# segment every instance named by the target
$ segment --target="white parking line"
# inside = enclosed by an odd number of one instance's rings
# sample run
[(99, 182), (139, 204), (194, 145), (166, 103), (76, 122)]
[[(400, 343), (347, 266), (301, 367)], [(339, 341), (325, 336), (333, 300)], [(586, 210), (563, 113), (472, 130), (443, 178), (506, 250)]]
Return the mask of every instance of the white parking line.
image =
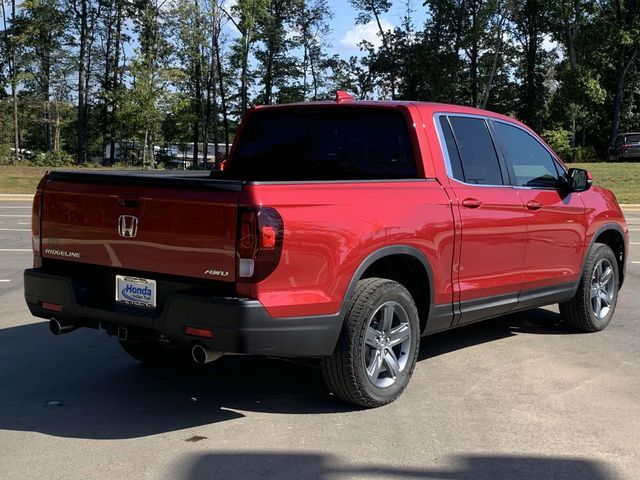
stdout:
[(635, 264), (640, 264), (640, 261), (633, 261), (630, 263)]
[(8, 279), (0, 279), (0, 283), (7, 283), (12, 281)]
[(0, 206), (0, 209), (4, 208), (11, 209), (28, 209), (33, 208), (30, 206)]
[(32, 252), (32, 249), (4, 249), (0, 248), (0, 252)]
[(30, 215), (24, 215), (6, 214), (0, 214), (0, 217), (10, 217), (25, 218), (29, 218), (32, 216)]
[(28, 232), (32, 230), (30, 229), (18, 229), (4, 228), (0, 228), (0, 231), (13, 231)]
[(18, 221), (17, 224), (20, 225), (29, 225), (32, 223), (30, 222), (26, 222)]
[(630, 242), (630, 245), (640, 245), (640, 242)]

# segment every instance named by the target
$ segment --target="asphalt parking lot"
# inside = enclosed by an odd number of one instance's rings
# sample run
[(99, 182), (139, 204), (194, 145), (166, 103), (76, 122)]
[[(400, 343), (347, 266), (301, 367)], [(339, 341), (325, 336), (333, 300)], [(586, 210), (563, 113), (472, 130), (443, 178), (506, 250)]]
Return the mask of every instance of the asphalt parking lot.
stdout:
[(408, 390), (396, 403), (366, 412), (335, 402), (324, 389), (320, 374), (313, 366), (276, 359), (228, 356), (204, 369), (184, 370), (147, 369), (126, 356), (114, 340), (99, 331), (84, 329), (59, 337), (51, 336), (46, 323), (30, 316), (22, 297), (22, 270), (30, 265), (30, 202), (0, 201), (0, 479), (307, 479), (311, 480), (358, 479), (640, 479), (640, 243), (640, 212), (627, 212), (632, 241), (628, 273), (613, 322), (603, 333), (586, 335), (568, 332), (559, 325), (556, 308), (533, 310), (423, 339), (418, 365)]

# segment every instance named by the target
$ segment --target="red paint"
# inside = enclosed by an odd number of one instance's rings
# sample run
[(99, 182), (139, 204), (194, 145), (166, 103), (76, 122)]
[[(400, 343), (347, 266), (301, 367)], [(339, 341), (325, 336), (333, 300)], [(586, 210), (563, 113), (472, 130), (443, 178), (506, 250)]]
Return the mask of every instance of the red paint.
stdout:
[(336, 92), (335, 101), (338, 103), (342, 103), (348, 101), (353, 101), (354, 97), (348, 93), (344, 91), (338, 91)]
[[(198, 278), (207, 278), (206, 269), (228, 271), (228, 275), (214, 280), (234, 283), (238, 295), (258, 299), (273, 318), (338, 313), (356, 270), (370, 254), (391, 245), (415, 247), (425, 255), (433, 271), (433, 303), (440, 305), (577, 281), (588, 244), (601, 226), (614, 223), (626, 229), (621, 211), (612, 192), (594, 187), (585, 192), (568, 194), (550, 190), (509, 187), (482, 187), (464, 184), (447, 177), (442, 150), (434, 123), (435, 113), (481, 114), (524, 126), (510, 117), (459, 106), (404, 102), (352, 102), (348, 105), (400, 109), (408, 120), (421, 179), (411, 181), (275, 183), (246, 184), (241, 192), (205, 191), (138, 186), (90, 185), (80, 183), (46, 182), (42, 227), (42, 253), (46, 258), (61, 258), (50, 251), (80, 252), (80, 258), (64, 258), (68, 261), (136, 270)], [(237, 276), (238, 258), (258, 253), (273, 263), (264, 280), (258, 282)], [(136, 238), (122, 238), (118, 233), (118, 217), (124, 215), (137, 215), (140, 221)], [(261, 209), (279, 216), (281, 221), (264, 225), (249, 217)], [(34, 253), (38, 254), (40, 227), (38, 212), (34, 207)], [(119, 199), (138, 201), (135, 208), (124, 208)], [(333, 108), (337, 102), (325, 102), (313, 108)], [(296, 108), (306, 104), (261, 108)], [(337, 103), (348, 99), (338, 92)], [(280, 256), (268, 257), (270, 249)], [(233, 162), (233, 148), (228, 161)]]

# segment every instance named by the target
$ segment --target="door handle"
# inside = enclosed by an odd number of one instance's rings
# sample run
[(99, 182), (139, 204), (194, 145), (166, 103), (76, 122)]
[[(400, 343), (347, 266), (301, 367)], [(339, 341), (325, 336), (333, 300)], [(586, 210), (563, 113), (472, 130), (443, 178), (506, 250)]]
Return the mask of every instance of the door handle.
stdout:
[(481, 201), (474, 198), (467, 198), (462, 201), (462, 205), (465, 207), (470, 208), (476, 208), (481, 207), (482, 203)]
[(526, 203), (526, 207), (531, 210), (539, 210), (542, 206), (543, 205), (539, 202), (534, 200), (531, 200)]

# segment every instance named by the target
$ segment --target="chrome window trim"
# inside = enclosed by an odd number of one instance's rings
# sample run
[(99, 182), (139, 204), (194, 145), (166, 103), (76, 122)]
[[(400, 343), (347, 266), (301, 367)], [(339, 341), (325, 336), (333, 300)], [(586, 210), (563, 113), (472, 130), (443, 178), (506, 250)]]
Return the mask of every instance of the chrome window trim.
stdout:
[(531, 132), (519, 125), (509, 121), (485, 115), (476, 114), (437, 112), (433, 114), (433, 119), (441, 149), (445, 163), (446, 172), (449, 179), (467, 186), (480, 187), (493, 187), (491, 188), (504, 187), (532, 190), (541, 190), (558, 191), (558, 188), (550, 187), (536, 187), (513, 185), (470, 184), (453, 177), (451, 163), (444, 137), (444, 133), (440, 124), (440, 118), (443, 117), (453, 116), (471, 118), (482, 119), (488, 122), (502, 123), (509, 126), (514, 127), (524, 132), (541, 146), (547, 152), (558, 167), (568, 175), (568, 170), (558, 158), (555, 153), (551, 150), (535, 136), (531, 134)]
[[(448, 178), (465, 186), (497, 188), (513, 188), (513, 185), (503, 184), (474, 184), (468, 183), (453, 177), (451, 161), (445, 141), (444, 137), (444, 133), (440, 124), (440, 118), (452, 116), (466, 118), (480, 119), (488, 122), (492, 118), (485, 115), (454, 113), (438, 112), (433, 114), (433, 119), (441, 149), (442, 154), (445, 161), (445, 167)], [(498, 148), (491, 136), (492, 143), (494, 143), (494, 149)], [(487, 128), (490, 132), (488, 124)], [(498, 155), (497, 150), (495, 155)]]

